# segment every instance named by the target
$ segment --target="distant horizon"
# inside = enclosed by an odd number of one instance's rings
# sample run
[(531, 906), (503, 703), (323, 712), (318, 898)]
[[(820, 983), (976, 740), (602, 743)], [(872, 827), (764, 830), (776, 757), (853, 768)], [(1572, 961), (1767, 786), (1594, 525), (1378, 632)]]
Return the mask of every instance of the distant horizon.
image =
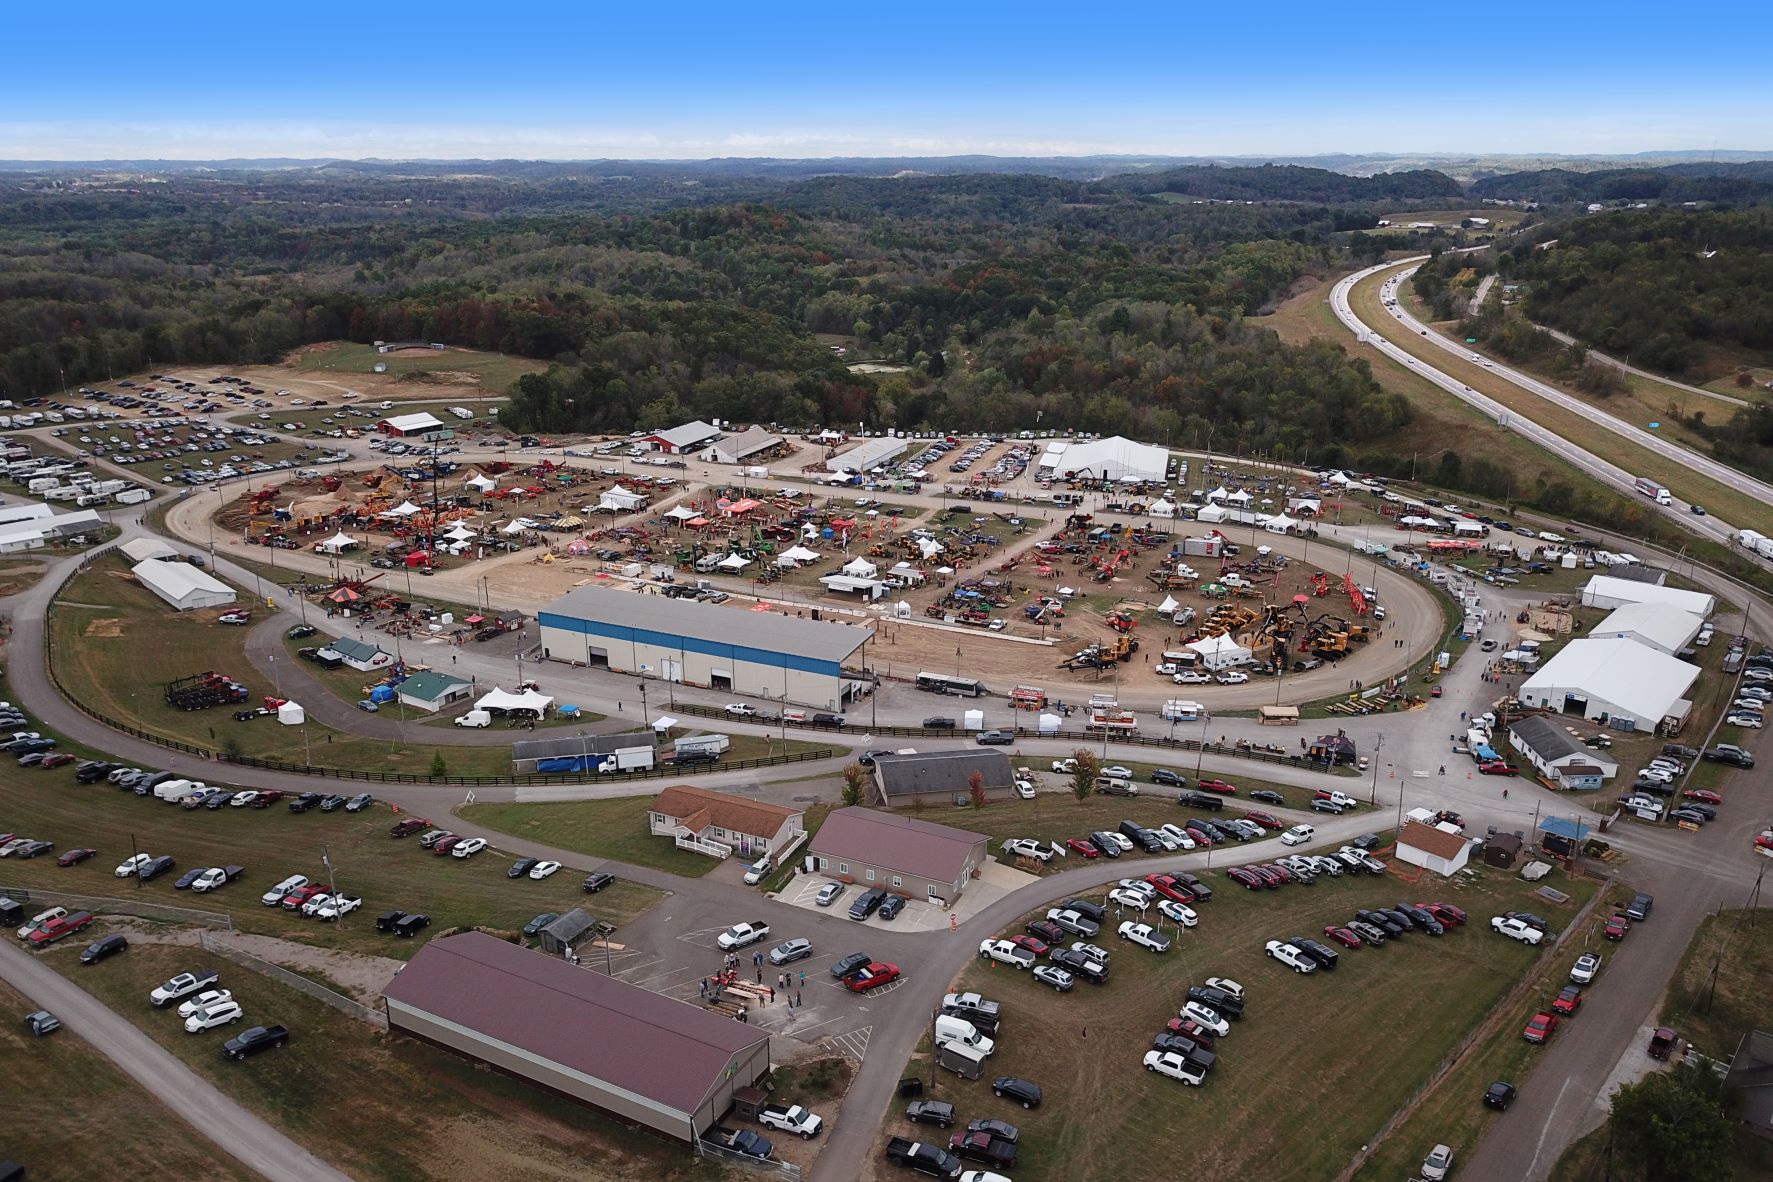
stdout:
[(111, 3), (81, 14), (71, 36), (66, 11), (43, 5), (16, 6), (8, 22), (16, 52), (0, 80), (0, 159), (62, 162), (279, 158), (412, 161), (472, 159), (689, 161), (763, 157), (796, 159), (976, 155), (1045, 158), (1108, 155), (1283, 157), (1321, 155), (1324, 143), (1355, 143), (1386, 154), (1459, 156), (1470, 150), (1400, 150), (1397, 145), (1484, 141), (1483, 155), (1617, 155), (1737, 143), (1773, 146), (1773, 78), (1757, 68), (1720, 68), (1722, 42), (1748, 47), (1773, 41), (1773, 7), (1729, 0), (1702, 13), (1636, 0), (1605, 7), (1541, 4), (1526, 21), (1482, 12), (1327, 21), (1321, 5), (1283, 0), (1258, 8), (1140, 3), (1089, 13), (1049, 0), (966, 5), (904, 0), (890, 16), (786, 0), (761, 15), (702, 0), (652, 6), (537, 3), (496, 13), (456, 0), (374, 10), (336, 0), (311, 0), (296, 17), (281, 9), (188, 0), (175, 11)]
[(1729, 148), (1707, 146), (1619, 151), (1489, 150), (1323, 150), (1307, 153), (1253, 152), (1227, 153), (1184, 153), (1151, 151), (1047, 152), (854, 152), (815, 154), (729, 154), (694, 156), (595, 155), (583, 156), (514, 155), (408, 156), (322, 154), (301, 156), (269, 152), (253, 155), (211, 156), (134, 155), (102, 157), (0, 156), (0, 166), (87, 166), (183, 165), (300, 167), (333, 164), (536, 164), (557, 165), (767, 163), (863, 163), (873, 161), (1140, 161), (1205, 164), (1220, 162), (1295, 164), (1333, 159), (1375, 162), (1399, 160), (1420, 162), (1415, 167), (1431, 168), (1434, 162), (1462, 163), (1480, 160), (1630, 161), (1654, 158), (1715, 158), (1721, 164), (1773, 158), (1773, 149)]

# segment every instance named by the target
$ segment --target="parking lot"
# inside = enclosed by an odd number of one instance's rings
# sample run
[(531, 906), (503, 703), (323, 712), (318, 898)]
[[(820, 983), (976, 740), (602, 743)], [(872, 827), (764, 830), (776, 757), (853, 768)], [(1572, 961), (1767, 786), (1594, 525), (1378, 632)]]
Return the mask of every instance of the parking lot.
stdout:
[[(937, 907), (926, 901), (910, 899), (895, 918), (885, 921), (877, 912), (860, 922), (849, 920), (861, 928), (887, 931), (924, 932), (938, 931), (966, 921), (1005, 895), (1033, 882), (1035, 876), (1010, 866), (988, 861), (954, 907)], [(850, 906), (865, 888), (860, 885), (852, 885), (827, 909), (819, 906), (817, 896), (830, 880), (817, 874), (796, 876), (774, 897), (780, 902), (839, 918), (846, 918)]]

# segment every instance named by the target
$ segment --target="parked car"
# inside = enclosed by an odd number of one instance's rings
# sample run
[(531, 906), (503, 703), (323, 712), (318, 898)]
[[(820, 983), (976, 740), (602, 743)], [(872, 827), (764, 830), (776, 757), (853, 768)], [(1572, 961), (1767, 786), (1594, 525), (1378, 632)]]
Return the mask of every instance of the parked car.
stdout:
[(251, 1027), (223, 1044), (222, 1053), (226, 1058), (240, 1060), (265, 1050), (281, 1048), (289, 1041), (289, 1031), (281, 1025)]
[(1600, 970), (1603, 958), (1597, 953), (1584, 953), (1578, 957), (1570, 972), (1570, 980), (1577, 984), (1588, 984), (1592, 982)]
[(1040, 1106), (1042, 1099), (1042, 1092), (1038, 1085), (1018, 1077), (1005, 1076), (995, 1079), (992, 1086), (993, 1095), (1019, 1103), (1027, 1110)]
[(1538, 1044), (1546, 1043), (1555, 1031), (1559, 1022), (1558, 1015), (1546, 1012), (1539, 1012), (1530, 1019), (1523, 1031), (1525, 1041)]

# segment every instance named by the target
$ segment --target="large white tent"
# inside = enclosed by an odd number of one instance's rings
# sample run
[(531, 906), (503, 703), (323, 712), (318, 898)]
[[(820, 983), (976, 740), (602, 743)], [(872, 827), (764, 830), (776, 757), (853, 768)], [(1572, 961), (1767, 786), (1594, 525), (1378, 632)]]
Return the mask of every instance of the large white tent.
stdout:
[(730, 553), (718, 563), (719, 569), (734, 572), (741, 571), (752, 561), (737, 553)]
[(647, 504), (647, 497), (624, 487), (619, 484), (601, 494), (598, 509), (624, 512), (636, 510)]
[(526, 690), (520, 693), (512, 693), (496, 687), (475, 701), (475, 709), (500, 710), (507, 712), (531, 711), (540, 716), (552, 705), (554, 699), (534, 690)]
[(683, 521), (699, 516), (697, 511), (681, 504), (666, 512), (665, 516), (674, 520)]
[(497, 482), (481, 474), (471, 475), (464, 483), (466, 488), (470, 488), (482, 493), (489, 492), (497, 488)]
[(1239, 645), (1228, 635), (1221, 635), (1192, 642), (1185, 646), (1200, 654), (1204, 667), (1209, 670), (1219, 671), (1249, 663), (1252, 657), (1251, 650)]
[(340, 531), (332, 537), (317, 544), (316, 549), (322, 552), (336, 554), (362, 545), (360, 540)]
[(792, 567), (815, 561), (820, 557), (818, 553), (803, 546), (796, 545), (780, 553), (776, 559), (776, 564), (780, 567)]
[(1162, 482), (1167, 475), (1168, 453), (1164, 447), (1139, 443), (1119, 436), (1073, 444), (1064, 452), (1061, 464), (1064, 471), (1088, 474), (1099, 479), (1121, 481), (1129, 478), (1152, 482)]
[(189, 564), (151, 559), (132, 566), (132, 572), (139, 582), (179, 611), (187, 611), (230, 604), (236, 600), (236, 591), (207, 573)]
[(417, 514), (422, 511), (420, 507), (408, 499), (395, 508), (381, 512), (378, 517), (406, 518)]
[(1591, 576), (1582, 593), (1582, 605), (1612, 609), (1632, 603), (1658, 603), (1677, 608), (1703, 618), (1707, 617), (1715, 610), (1716, 600), (1712, 595), (1606, 575)]
[(1518, 694), (1523, 703), (1598, 721), (1604, 719), (1617, 729), (1651, 730), (1667, 719), (1684, 720), (1693, 703), (1682, 698), (1699, 675), (1699, 668), (1638, 641), (1619, 637), (1575, 639), (1558, 652), (1523, 685)]

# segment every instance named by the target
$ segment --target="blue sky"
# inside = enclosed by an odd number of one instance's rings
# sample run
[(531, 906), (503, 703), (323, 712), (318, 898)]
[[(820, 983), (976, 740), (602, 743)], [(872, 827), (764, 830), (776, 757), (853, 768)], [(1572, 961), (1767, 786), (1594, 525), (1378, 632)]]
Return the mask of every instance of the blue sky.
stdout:
[(255, 5), (176, 1), (160, 6), (97, 0), (87, 5), (12, 4), (4, 24), (11, 47), (0, 82), (0, 158), (330, 156), (538, 158), (1128, 153), (1285, 155), (1324, 152), (1624, 152), (1665, 149), (1773, 149), (1773, 79), (1742, 49), (1768, 44), (1773, 8), (1765, 3), (1465, 5), (1385, 9), (1327, 3), (1010, 4), (901, 2), (862, 5), (641, 3)]

